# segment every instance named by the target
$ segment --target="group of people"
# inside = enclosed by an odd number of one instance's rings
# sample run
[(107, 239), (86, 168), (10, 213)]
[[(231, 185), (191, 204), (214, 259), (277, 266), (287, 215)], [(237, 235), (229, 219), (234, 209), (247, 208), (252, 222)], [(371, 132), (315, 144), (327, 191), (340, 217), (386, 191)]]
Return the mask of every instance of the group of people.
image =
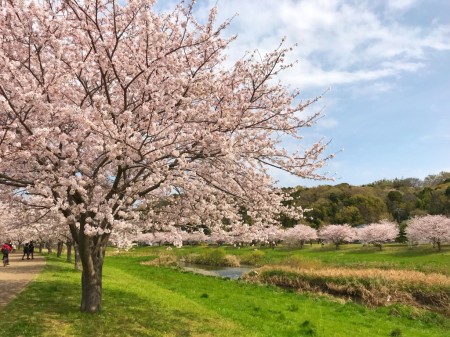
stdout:
[[(1, 251), (3, 255), (3, 262), (4, 266), (9, 265), (9, 253), (13, 251), (14, 247), (12, 243), (10, 242), (5, 242), (1, 248)], [(27, 257), (27, 260), (29, 260), (31, 255), (31, 259), (34, 259), (34, 243), (35, 242), (31, 241), (24, 244), (22, 260), (24, 260), (25, 256)]]
[(31, 255), (31, 259), (34, 259), (34, 245), (33, 241), (28, 242), (30, 243), (25, 243), (24, 246), (22, 260), (24, 260), (25, 255), (27, 256), (27, 260), (29, 260)]

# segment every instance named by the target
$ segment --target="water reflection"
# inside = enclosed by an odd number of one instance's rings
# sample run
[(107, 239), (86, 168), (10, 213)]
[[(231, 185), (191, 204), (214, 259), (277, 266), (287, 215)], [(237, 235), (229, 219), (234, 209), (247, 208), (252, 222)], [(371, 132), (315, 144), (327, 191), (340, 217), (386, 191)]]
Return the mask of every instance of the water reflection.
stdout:
[(239, 279), (243, 274), (248, 272), (252, 269), (248, 266), (234, 267), (212, 266), (208, 266), (196, 264), (185, 263), (181, 267), (185, 270), (204, 275), (213, 276), (217, 276), (225, 278), (235, 279)]

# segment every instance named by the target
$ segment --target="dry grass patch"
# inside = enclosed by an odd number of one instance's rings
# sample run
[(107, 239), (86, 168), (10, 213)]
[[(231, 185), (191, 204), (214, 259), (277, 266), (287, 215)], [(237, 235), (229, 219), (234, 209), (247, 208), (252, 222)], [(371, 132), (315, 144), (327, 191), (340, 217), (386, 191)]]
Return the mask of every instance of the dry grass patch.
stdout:
[(291, 272), (306, 273), (319, 276), (331, 277), (335, 277), (339, 278), (344, 277), (352, 277), (360, 279), (382, 279), (388, 281), (393, 281), (399, 283), (407, 283), (422, 284), (430, 286), (445, 287), (450, 287), (450, 277), (442, 274), (434, 273), (426, 273), (410, 270), (397, 270), (391, 269), (389, 270), (372, 268), (360, 269), (338, 268), (324, 268), (320, 269), (302, 268), (295, 268), (284, 266), (274, 266), (267, 269), (274, 269), (283, 270)]
[(440, 274), (428, 274), (416, 271), (401, 270), (365, 269), (328, 268), (317, 269), (299, 268), (286, 266), (267, 266), (259, 269), (257, 273), (246, 275), (245, 279), (252, 282), (259, 282), (302, 291), (326, 293), (362, 302), (370, 306), (380, 306), (395, 303), (412, 305), (450, 315), (450, 277)]
[(177, 266), (178, 264), (178, 260), (176, 256), (170, 253), (162, 252), (160, 252), (156, 258), (150, 261), (146, 261), (141, 263), (141, 264), (153, 266)]

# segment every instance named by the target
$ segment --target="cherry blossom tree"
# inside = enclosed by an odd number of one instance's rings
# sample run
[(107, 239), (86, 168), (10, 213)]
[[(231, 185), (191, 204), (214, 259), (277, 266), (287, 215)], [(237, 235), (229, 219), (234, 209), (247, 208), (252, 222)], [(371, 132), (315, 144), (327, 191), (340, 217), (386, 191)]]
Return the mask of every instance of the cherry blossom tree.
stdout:
[(355, 229), (347, 224), (340, 225), (336, 225), (332, 224), (333, 225), (328, 225), (320, 229), (318, 234), (319, 238), (326, 242), (330, 242), (334, 244), (337, 250), (341, 244), (345, 242), (351, 242), (356, 239), (356, 234)]
[(274, 249), (277, 244), (282, 240), (283, 230), (278, 226), (273, 225), (266, 228), (263, 228), (260, 236), (261, 240), (262, 241), (269, 244), (272, 249)]
[(28, 211), (23, 205), (15, 205), (10, 202), (0, 202), (0, 221), (3, 226), (3, 233), (8, 239), (18, 244), (19, 248), (24, 243), (33, 240), (37, 241), (38, 237), (39, 226), (36, 222), (36, 220), (40, 220), (42, 214), (38, 211), (33, 209)]
[(233, 242), (228, 232), (222, 229), (214, 229), (209, 236), (209, 242), (211, 243), (215, 243), (219, 246), (223, 244), (232, 244)]
[(441, 251), (441, 243), (450, 243), (450, 218), (440, 215), (427, 215), (422, 217), (415, 217), (409, 220), (405, 232), (406, 232), (406, 236), (410, 242), (417, 243), (431, 243), (438, 248), (438, 251)]
[(359, 240), (363, 243), (368, 244), (372, 244), (378, 246), (381, 251), (383, 243), (395, 241), (395, 240), (399, 234), (399, 229), (397, 224), (393, 222), (387, 220), (383, 220), (378, 223), (373, 223), (361, 228), (357, 228), (357, 236)]
[(290, 245), (297, 245), (303, 248), (305, 242), (310, 240), (314, 240), (318, 239), (317, 232), (314, 228), (306, 225), (300, 224), (294, 227), (286, 229), (282, 237), (285, 242)]
[(182, 238), (183, 244), (187, 243), (192, 245), (192, 244), (196, 245), (197, 244), (206, 243), (209, 239), (209, 237), (204, 233), (203, 229), (199, 229), (201, 230), (189, 231), (190, 232), (184, 231), (180, 231), (180, 232)]
[[(275, 189), (267, 168), (276, 168), (300, 177), (316, 179), (324, 178), (316, 172), (330, 157), (323, 155), (326, 145), (322, 141), (293, 153), (285, 149), (281, 140), (290, 137), (300, 141), (302, 128), (312, 126), (320, 113), (307, 113), (307, 109), (316, 99), (301, 101), (298, 91), (293, 92), (276, 81), (277, 74), (291, 66), (284, 61), (288, 49), (282, 44), (266, 56), (254, 51), (227, 67), (224, 50), (234, 38), (225, 39), (220, 36), (229, 23), (216, 24), (216, 8), (212, 9), (205, 23), (198, 22), (192, 14), (194, 3), (178, 5), (172, 12), (159, 14), (153, 10), (154, 0), (137, 0), (124, 3), (111, 0), (82, 1), (68, 0), (16, 1), (2, 1), (0, 16), (0, 175), (1, 195), (5, 198), (15, 195), (15, 200), (29, 206), (61, 214), (78, 247), (82, 263), (82, 287), (81, 310), (87, 312), (101, 311), (102, 269), (107, 243), (114, 234), (119, 242), (122, 235), (135, 235), (140, 231), (164, 231), (164, 226), (199, 226), (239, 228), (244, 223), (239, 209), (245, 208), (255, 227), (276, 223), (276, 214), (301, 215), (301, 210), (289, 210), (280, 203), (287, 197)], [(142, 220), (142, 209), (147, 210)]]

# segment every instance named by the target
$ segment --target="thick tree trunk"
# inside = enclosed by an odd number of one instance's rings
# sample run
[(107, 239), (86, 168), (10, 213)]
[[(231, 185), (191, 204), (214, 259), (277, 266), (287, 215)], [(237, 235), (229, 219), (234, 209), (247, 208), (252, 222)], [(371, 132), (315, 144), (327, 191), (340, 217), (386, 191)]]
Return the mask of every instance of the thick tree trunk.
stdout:
[(82, 269), (81, 265), (81, 261), (79, 252), (79, 248), (77, 244), (75, 244), (75, 266), (74, 264), (75, 270), (81, 271)]
[(46, 248), (48, 249), (48, 253), (51, 254), (52, 254), (53, 250), (52, 243), (53, 242), (49, 241), (46, 243)]
[(62, 241), (58, 241), (57, 248), (57, 257), (61, 257), (63, 248), (63, 244), (64, 245)]
[(83, 233), (80, 233), (78, 243), (80, 256), (83, 268), (82, 273), (82, 296), (80, 310), (83, 312), (96, 313), (101, 311), (102, 293), (102, 271), (106, 247), (108, 241), (109, 235), (101, 235), (93, 237), (88, 236)]
[(73, 245), (72, 241), (68, 240), (66, 241), (67, 251), (67, 262), (71, 263), (72, 261), (72, 249)]
[(42, 253), (44, 245), (43, 241), (42, 243), (41, 241), (39, 244), (39, 253)]

